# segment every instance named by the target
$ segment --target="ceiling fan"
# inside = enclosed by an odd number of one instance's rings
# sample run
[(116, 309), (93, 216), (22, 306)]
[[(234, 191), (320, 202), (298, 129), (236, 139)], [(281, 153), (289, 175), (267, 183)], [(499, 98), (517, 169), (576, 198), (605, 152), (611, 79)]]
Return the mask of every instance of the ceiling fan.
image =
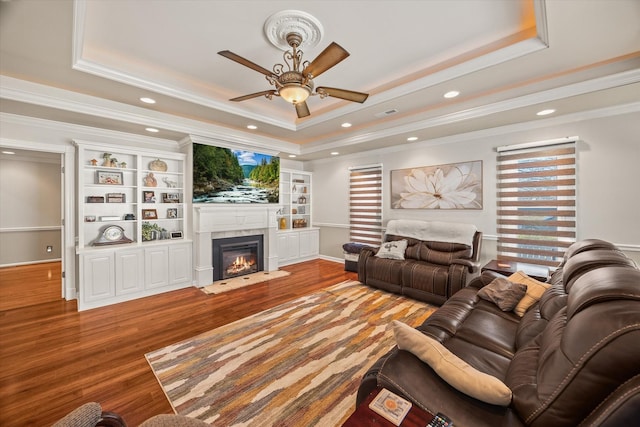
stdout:
[(314, 89), (313, 79), (334, 66), (349, 56), (349, 53), (336, 43), (334, 41), (311, 62), (302, 61), (303, 52), (297, 48), (302, 44), (302, 36), (298, 33), (292, 32), (286, 35), (286, 41), (292, 50), (284, 52), (283, 57), (287, 68), (282, 64), (275, 64), (272, 72), (228, 50), (217, 52), (219, 54), (265, 75), (270, 84), (276, 88), (230, 99), (237, 102), (263, 96), (271, 100), (274, 95), (281, 97), (295, 106), (298, 118), (302, 118), (310, 115), (306, 100), (309, 96), (318, 95), (322, 98), (329, 96), (349, 101), (362, 103), (368, 98), (368, 94), (349, 90), (320, 86)]

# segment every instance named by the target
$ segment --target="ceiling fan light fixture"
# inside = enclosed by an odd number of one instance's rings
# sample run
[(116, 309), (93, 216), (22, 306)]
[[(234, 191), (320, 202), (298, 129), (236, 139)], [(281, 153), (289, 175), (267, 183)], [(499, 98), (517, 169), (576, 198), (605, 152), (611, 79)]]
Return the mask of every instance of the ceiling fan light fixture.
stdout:
[(288, 102), (295, 104), (303, 102), (310, 96), (311, 90), (306, 86), (294, 83), (284, 85), (280, 90), (279, 88), (279, 94), (282, 98)]

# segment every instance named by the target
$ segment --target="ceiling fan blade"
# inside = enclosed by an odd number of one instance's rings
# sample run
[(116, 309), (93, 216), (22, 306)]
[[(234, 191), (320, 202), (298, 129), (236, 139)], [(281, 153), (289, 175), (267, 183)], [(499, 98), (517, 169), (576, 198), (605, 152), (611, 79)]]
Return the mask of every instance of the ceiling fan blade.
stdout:
[(294, 104), (295, 106), (298, 118), (301, 118), (306, 117), (310, 115), (310, 111), (305, 101)]
[(266, 90), (268, 91), (264, 91), (246, 95), (230, 99), (230, 101), (233, 101), (237, 102), (246, 100), (262, 96), (266, 96), (269, 97), (269, 95), (273, 95), (277, 92), (274, 90)]
[(370, 94), (353, 91), (335, 88), (327, 87), (319, 87), (316, 89), (317, 93), (325, 93), (329, 96), (342, 99), (349, 101), (363, 103), (365, 102), (369, 95)]
[(348, 57), (350, 54), (338, 44), (333, 41), (329, 46), (316, 57), (302, 72), (305, 77), (310, 74), (315, 78)]
[(274, 73), (246, 59), (230, 51), (226, 50), (218, 52), (218, 54), (238, 63), (261, 73), (267, 76), (274, 76)]

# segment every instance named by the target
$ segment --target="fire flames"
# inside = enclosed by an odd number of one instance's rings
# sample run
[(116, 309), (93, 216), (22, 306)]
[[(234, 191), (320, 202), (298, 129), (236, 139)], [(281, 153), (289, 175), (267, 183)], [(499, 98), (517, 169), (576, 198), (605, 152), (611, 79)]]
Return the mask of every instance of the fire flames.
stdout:
[(247, 259), (243, 256), (238, 256), (233, 263), (228, 266), (226, 270), (228, 275), (237, 275), (241, 273), (249, 270), (255, 265), (255, 261), (251, 259)]

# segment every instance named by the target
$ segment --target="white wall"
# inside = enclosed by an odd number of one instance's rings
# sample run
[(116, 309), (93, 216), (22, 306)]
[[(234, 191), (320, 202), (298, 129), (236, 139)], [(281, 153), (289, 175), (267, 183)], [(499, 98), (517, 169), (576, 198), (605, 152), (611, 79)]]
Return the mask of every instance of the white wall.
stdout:
[[(496, 147), (506, 145), (578, 135), (581, 140), (578, 145), (578, 219), (578, 239), (598, 238), (610, 241), (618, 245), (634, 259), (640, 258), (640, 172), (640, 112), (632, 112), (614, 116), (566, 121), (557, 118), (520, 126), (523, 130), (496, 129), (483, 132), (492, 136), (473, 134), (455, 137), (456, 142), (448, 143), (446, 139), (409, 144), (405, 146), (337, 158), (309, 162), (305, 165), (307, 170), (313, 171), (314, 188), (313, 213), (314, 225), (321, 226), (321, 254), (330, 257), (340, 257), (341, 245), (348, 240), (348, 187), (350, 166), (382, 163), (384, 170), (383, 197), (383, 221), (402, 218), (474, 223), (486, 236), (483, 259), (492, 259), (495, 255), (496, 217)], [(482, 210), (403, 210), (390, 208), (390, 170), (468, 161), (483, 160), (483, 191), (484, 205)], [(343, 229), (343, 233), (336, 233), (336, 228)]]

